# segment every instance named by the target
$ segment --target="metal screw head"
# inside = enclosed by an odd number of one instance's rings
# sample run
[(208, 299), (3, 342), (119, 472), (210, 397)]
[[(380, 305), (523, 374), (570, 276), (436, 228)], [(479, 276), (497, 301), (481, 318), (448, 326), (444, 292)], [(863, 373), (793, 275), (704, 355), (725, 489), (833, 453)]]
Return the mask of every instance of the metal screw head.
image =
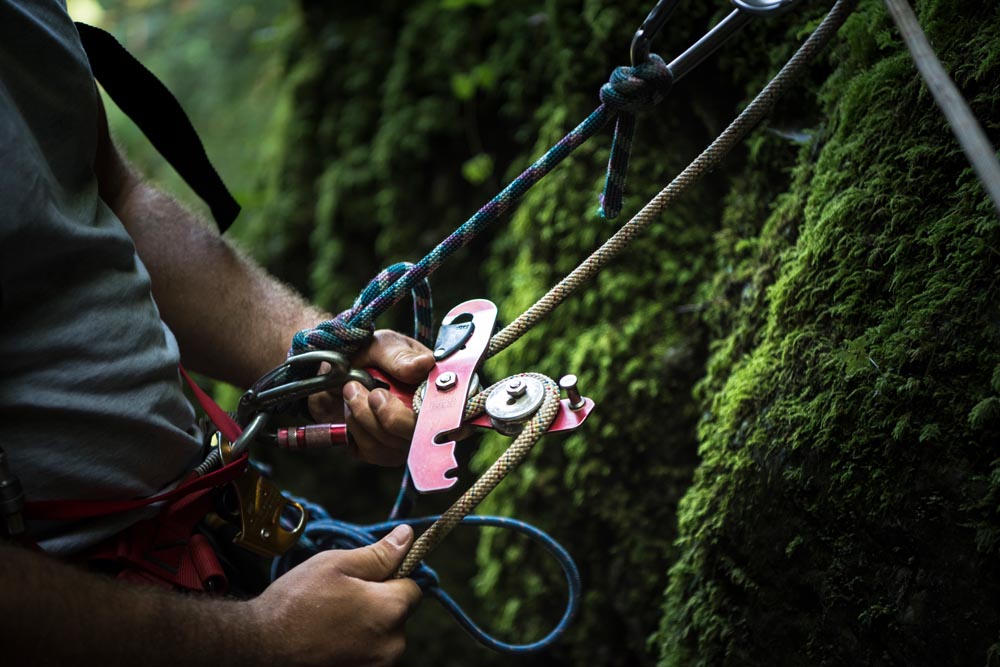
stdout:
[(518, 398), (526, 394), (527, 388), (526, 382), (519, 378), (513, 378), (507, 383), (506, 388), (507, 394), (512, 398)]
[(266, 540), (271, 538), (271, 531), (267, 528), (262, 528), (260, 532), (261, 537)]
[[(544, 385), (537, 379), (531, 377), (512, 378), (495, 388), (487, 398), (484, 408), (494, 427), (498, 432), (508, 435), (516, 435), (523, 428), (523, 423), (530, 419), (543, 403), (545, 392)], [(519, 393), (516, 397), (512, 391)]]
[(577, 386), (578, 380), (577, 375), (569, 374), (562, 377), (559, 381), (560, 388), (566, 391), (570, 404), (570, 409), (577, 410), (586, 404), (582, 397)]
[(449, 371), (444, 373), (443, 373), (436, 379), (435, 384), (438, 389), (442, 391), (448, 391), (454, 388), (457, 384), (458, 378), (456, 373)]

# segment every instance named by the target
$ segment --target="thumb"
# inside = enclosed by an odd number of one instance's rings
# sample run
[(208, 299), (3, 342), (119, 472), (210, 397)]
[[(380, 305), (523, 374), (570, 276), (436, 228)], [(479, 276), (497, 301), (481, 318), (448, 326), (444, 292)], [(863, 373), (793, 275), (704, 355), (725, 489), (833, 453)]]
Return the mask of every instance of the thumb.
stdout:
[(339, 569), (345, 575), (367, 581), (378, 582), (391, 578), (401, 565), (414, 537), (413, 528), (404, 524), (398, 526), (390, 533), (374, 544), (342, 553)]
[(375, 332), (372, 343), (366, 348), (359, 352), (351, 364), (357, 367), (373, 366), (405, 383), (418, 384), (425, 378), (436, 363), (431, 351), (416, 341), (390, 330), (380, 330)]

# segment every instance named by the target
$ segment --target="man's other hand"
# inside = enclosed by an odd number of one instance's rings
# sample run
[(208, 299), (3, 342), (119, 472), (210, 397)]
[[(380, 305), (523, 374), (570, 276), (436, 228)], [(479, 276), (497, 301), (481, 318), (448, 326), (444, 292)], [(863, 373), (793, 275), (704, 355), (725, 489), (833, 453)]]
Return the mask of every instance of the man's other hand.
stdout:
[(277, 665), (393, 665), (399, 660), (405, 647), (404, 623), (421, 598), (421, 591), (412, 579), (392, 579), (413, 540), (413, 528), (403, 525), (375, 544), (354, 550), (332, 550), (319, 553), (282, 576), (250, 603), (253, 623), (266, 638)]
[[(309, 409), (316, 422), (336, 421), (345, 416), (350, 437), (348, 446), (352, 454), (370, 463), (386, 466), (397, 466), (405, 463), (416, 420), (411, 406), (404, 403), (384, 389), (369, 391), (358, 382), (349, 382), (343, 388), (342, 397), (335, 393), (316, 394), (310, 399)], [(390, 330), (380, 330), (375, 332), (373, 341), (352, 359), (352, 366), (358, 368), (373, 367), (406, 384), (417, 385), (425, 379), (435, 363), (432, 353), (424, 346), (412, 339)]]

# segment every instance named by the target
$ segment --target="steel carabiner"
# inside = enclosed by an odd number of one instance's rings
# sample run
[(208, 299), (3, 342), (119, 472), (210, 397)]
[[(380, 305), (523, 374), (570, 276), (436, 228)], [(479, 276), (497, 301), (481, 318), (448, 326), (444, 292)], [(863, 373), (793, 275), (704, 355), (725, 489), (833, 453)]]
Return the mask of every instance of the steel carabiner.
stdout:
[[(720, 47), (754, 18), (764, 16), (772, 16), (785, 12), (801, 2), (801, 0), (730, 0), (735, 9), (694, 44), (667, 65), (675, 82), (681, 79)], [(662, 28), (680, 0), (659, 0), (634, 35), (630, 48), (630, 56), (633, 67), (649, 60), (651, 41)]]
[[(367, 372), (351, 368), (347, 357), (337, 352), (316, 350), (290, 357), (281, 365), (264, 375), (241, 397), (237, 411), (237, 422), (244, 427), (260, 412), (279, 405), (286, 404), (325, 390), (338, 388), (350, 381), (355, 380), (360, 382), (369, 389), (375, 388), (374, 380)], [(322, 363), (330, 364), (330, 370), (324, 373), (310, 376), (304, 379), (287, 379), (294, 367), (316, 368)]]

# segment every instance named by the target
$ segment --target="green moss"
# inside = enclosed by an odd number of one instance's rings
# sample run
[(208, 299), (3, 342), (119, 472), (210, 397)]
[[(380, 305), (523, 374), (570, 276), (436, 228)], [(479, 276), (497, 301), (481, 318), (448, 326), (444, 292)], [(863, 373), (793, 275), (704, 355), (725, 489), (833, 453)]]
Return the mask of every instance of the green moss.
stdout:
[[(599, 408), (579, 433), (544, 439), (530, 459), (485, 502), (482, 510), (526, 518), (555, 534), (580, 562), (587, 593), (579, 620), (543, 664), (978, 664), (998, 652), (997, 557), (1000, 546), (1000, 386), (997, 219), (903, 50), (879, 1), (864, 0), (833, 48), (723, 167), (681, 200), (620, 260), (523, 340), (487, 365), (491, 378), (526, 370), (577, 374)], [(649, 6), (640, 2), (424, 2), (387, 2), (378, 13), (322, 2), (302, 2), (304, 22), (288, 54), (294, 82), (281, 166), (272, 184), (282, 233), (257, 232), (272, 267), (336, 311), (385, 263), (418, 258), (595, 107), (599, 85), (627, 55), (628, 41)], [(435, 275), (437, 314), (468, 298), (491, 297), (509, 322), (617, 228), (594, 215), (611, 138), (602, 134), (536, 187), (514, 214)], [(669, 181), (776, 71), (825, 10), (817, 2), (779, 20), (757, 22), (640, 121), (623, 220)], [(511, 641), (536, 638), (556, 622), (564, 599), (558, 571), (535, 549), (506, 533), (458, 534), (431, 557), (490, 628)], [(1000, 10), (970, 0), (918, 2), (921, 19), (994, 139), (1000, 138), (995, 111), (1000, 93)], [(417, 615), (407, 664), (490, 664), (431, 604)], [(675, 54), (726, 8), (684, 5), (654, 48)], [(354, 491), (324, 498), (350, 516), (379, 513), (361, 500), (390, 483), (352, 467), (331, 486)], [(471, 465), (481, 470), (506, 443), (495, 437), (485, 442)], [(408, 327), (404, 308), (381, 324)], [(430, 510), (449, 499), (421, 501)]]
[[(672, 569), (659, 638), (662, 665), (774, 664), (974, 664), (984, 662), (1000, 623), (994, 603), (1000, 579), (996, 561), (976, 555), (996, 545), (995, 447), (998, 433), (990, 376), (997, 359), (996, 252), (988, 249), (998, 230), (997, 220), (900, 45), (890, 32), (880, 3), (865, 3), (842, 32), (850, 49), (839, 49), (836, 71), (819, 92), (830, 125), (820, 146), (803, 150), (793, 186), (750, 246), (757, 254), (734, 253), (732, 243), (720, 247), (755, 298), (752, 315), (726, 295), (726, 281), (715, 281), (715, 299), (736, 316), (717, 318), (734, 326), (716, 342), (699, 394), (707, 409), (699, 427), (701, 465), (680, 510), (680, 559)], [(934, 42), (983, 119), (997, 104), (997, 69), (980, 66), (1000, 49), (995, 28), (998, 11), (971, 3), (926, 3), (917, 6)]]

